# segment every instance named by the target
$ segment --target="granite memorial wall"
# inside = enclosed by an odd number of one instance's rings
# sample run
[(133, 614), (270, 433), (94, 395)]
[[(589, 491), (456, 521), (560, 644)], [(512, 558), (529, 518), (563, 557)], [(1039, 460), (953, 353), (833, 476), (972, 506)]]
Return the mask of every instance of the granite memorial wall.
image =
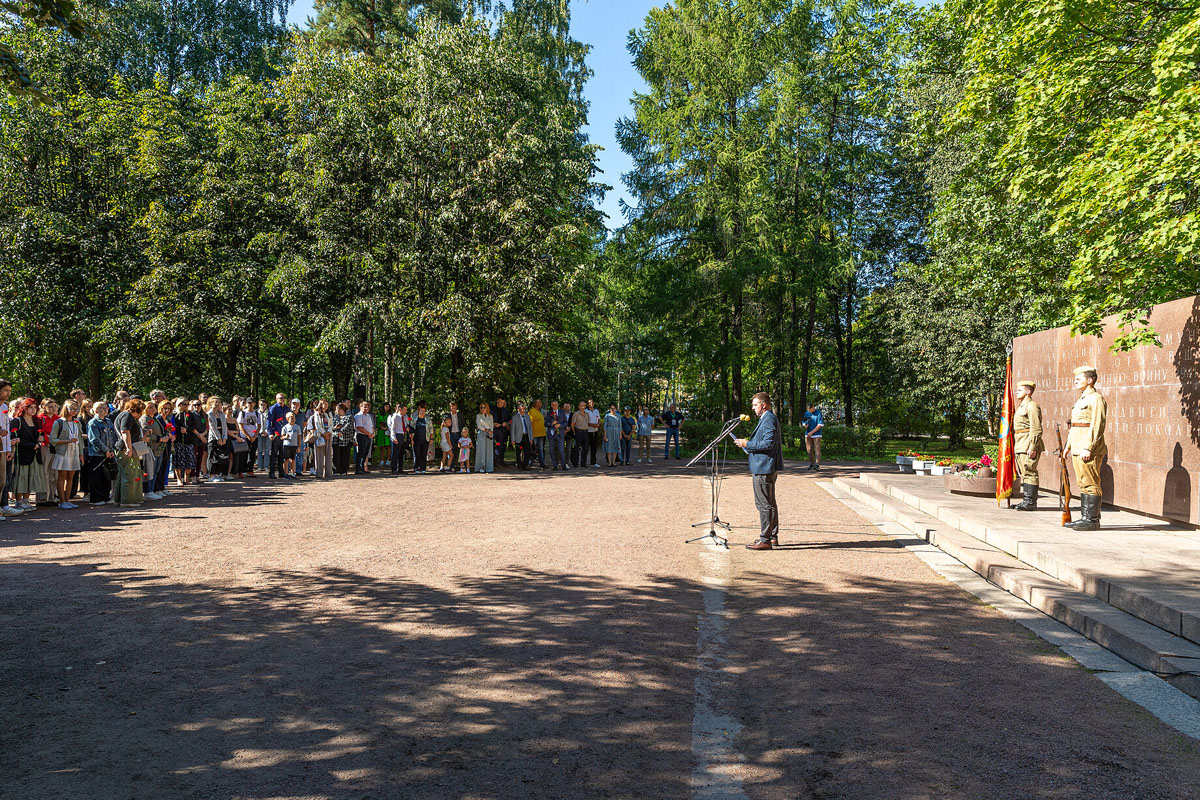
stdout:
[[(1073, 370), (1077, 365), (1094, 364), (1099, 374), (1097, 388), (1107, 400), (1108, 414), (1106, 432), (1108, 454), (1101, 473), (1105, 503), (1159, 517), (1200, 525), (1200, 351), (1200, 295), (1163, 304), (1153, 308), (1150, 318), (1163, 346), (1146, 345), (1120, 354), (1108, 350), (1119, 331), (1114, 316), (1105, 320), (1103, 337), (1072, 337), (1065, 327), (1019, 337), (1014, 342), (1013, 363), (1014, 379), (1037, 381), (1036, 397), (1043, 411), (1044, 439), (1048, 452), (1038, 464), (1042, 489), (1059, 491), (1059, 463), (1052, 453), (1056, 448), (1055, 425), (1059, 423), (1065, 444), (1070, 410), (1079, 394), (1073, 389)], [(1071, 473), (1072, 494), (1077, 497), (1077, 485)]]

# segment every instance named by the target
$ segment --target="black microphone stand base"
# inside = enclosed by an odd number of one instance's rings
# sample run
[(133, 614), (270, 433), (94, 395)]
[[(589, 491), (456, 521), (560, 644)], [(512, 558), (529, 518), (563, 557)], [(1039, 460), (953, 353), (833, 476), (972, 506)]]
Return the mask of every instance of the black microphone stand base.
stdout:
[[(710, 529), (708, 533), (685, 541), (685, 545), (703, 540), (710, 540), (714, 545), (723, 547), (729, 549), (728, 541), (725, 537), (718, 535), (714, 529)], [(708, 523), (699, 523), (701, 525)]]

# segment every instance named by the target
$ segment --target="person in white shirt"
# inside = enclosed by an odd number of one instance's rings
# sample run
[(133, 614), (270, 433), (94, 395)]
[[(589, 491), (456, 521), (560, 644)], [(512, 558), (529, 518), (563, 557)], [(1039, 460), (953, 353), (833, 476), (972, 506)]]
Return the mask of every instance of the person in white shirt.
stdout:
[(293, 474), (295, 469), (295, 459), (299, 448), (301, 437), (301, 428), (296, 422), (296, 414), (290, 411), (286, 414), (286, 422), (279, 433), (283, 444), (283, 459), (285, 474)]
[(355, 461), (356, 474), (370, 473), (369, 462), (372, 450), (375, 431), (375, 418), (371, 411), (371, 403), (363, 401), (360, 407), (360, 413), (356, 414), (354, 419), (356, 444)]
[(252, 477), (258, 460), (257, 456), (259, 444), (259, 432), (261, 428), (261, 420), (253, 399), (247, 398), (242, 401), (242, 407), (237, 416), (237, 426), (248, 445), (248, 451), (246, 460), (247, 466), (247, 474)]
[(391, 469), (392, 474), (399, 474), (403, 472), (403, 464), (405, 459), (412, 430), (412, 421), (408, 414), (407, 406), (401, 403), (396, 403), (394, 411), (388, 419), (388, 430), (391, 443), (390, 457)]
[(329, 412), (329, 403), (324, 400), (317, 400), (315, 410), (310, 413), (306, 426), (306, 437), (310, 438), (309, 451), (312, 457), (315, 478), (332, 478), (332, 418)]
[(600, 429), (600, 423), (601, 417), (600, 410), (596, 408), (594, 399), (588, 399), (586, 411), (589, 435), (588, 449), (585, 455), (590, 455), (590, 463), (592, 467), (598, 467), (597, 456), (600, 444), (603, 438), (603, 433)]
[[(11, 422), (10, 409), (8, 403), (12, 393), (11, 383), (5, 380), (0, 380), (0, 496), (7, 502), (8, 496), (8, 474), (13, 458), (11, 435)], [(6, 503), (0, 509), (0, 518), (21, 515), (23, 511), (11, 506)]]

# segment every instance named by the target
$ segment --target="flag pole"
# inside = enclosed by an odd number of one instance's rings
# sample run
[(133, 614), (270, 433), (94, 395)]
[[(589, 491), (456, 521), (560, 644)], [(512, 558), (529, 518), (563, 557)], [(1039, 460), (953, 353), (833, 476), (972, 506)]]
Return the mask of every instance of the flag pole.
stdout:
[(999, 436), (996, 495), (998, 504), (1004, 499), (1011, 508), (1011, 498), (1015, 477), (1015, 460), (1014, 455), (1015, 437), (1012, 425), (1015, 412), (1015, 403), (1013, 391), (1012, 359), (1013, 345), (1011, 341), (1006, 347), (1006, 373)]

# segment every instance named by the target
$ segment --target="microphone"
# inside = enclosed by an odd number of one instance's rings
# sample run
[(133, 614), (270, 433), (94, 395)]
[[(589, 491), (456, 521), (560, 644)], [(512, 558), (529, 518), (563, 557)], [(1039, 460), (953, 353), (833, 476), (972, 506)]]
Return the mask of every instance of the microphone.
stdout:
[(747, 414), (744, 414), (740, 415), (740, 420), (744, 422), (752, 420), (751, 419), (751, 417)]

